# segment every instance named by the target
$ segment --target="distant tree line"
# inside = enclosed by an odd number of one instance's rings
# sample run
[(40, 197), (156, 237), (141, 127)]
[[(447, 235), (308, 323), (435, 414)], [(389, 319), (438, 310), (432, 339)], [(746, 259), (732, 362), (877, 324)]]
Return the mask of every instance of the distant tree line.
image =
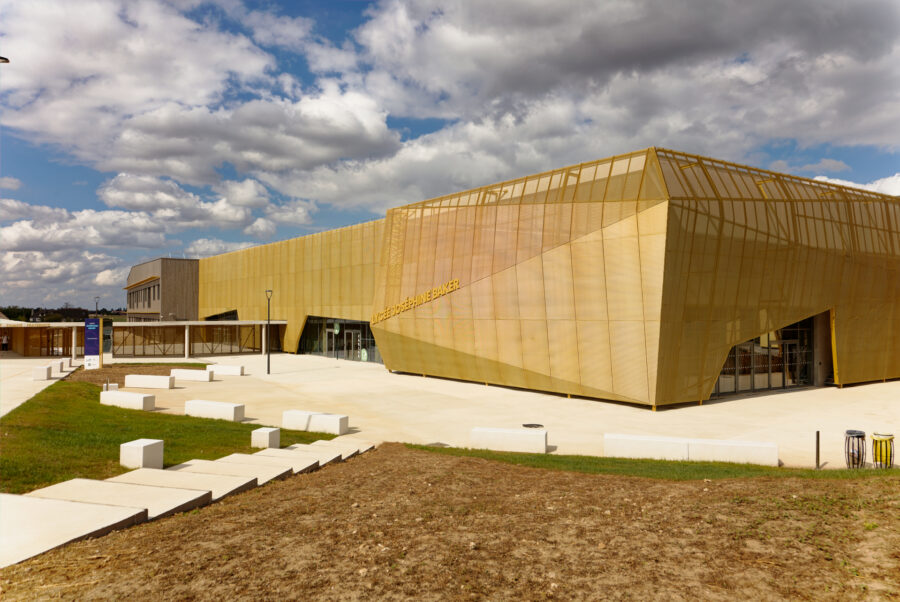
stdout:
[[(91, 310), (72, 306), (66, 303), (61, 307), (53, 309), (49, 308), (36, 308), (22, 307), (17, 305), (0, 307), (0, 313), (4, 314), (7, 318), (12, 320), (42, 322), (82, 321), (95, 313)], [(125, 314), (125, 308), (117, 308), (109, 309), (104, 307), (99, 309), (98, 314), (102, 316), (115, 315)]]

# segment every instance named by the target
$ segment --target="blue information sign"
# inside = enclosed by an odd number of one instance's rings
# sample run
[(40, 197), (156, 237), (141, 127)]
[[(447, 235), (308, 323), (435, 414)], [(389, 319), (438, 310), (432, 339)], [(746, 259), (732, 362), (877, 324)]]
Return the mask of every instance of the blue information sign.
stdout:
[(101, 351), (102, 337), (102, 332), (100, 324), (100, 319), (86, 319), (85, 324), (84, 349), (84, 354), (93, 356), (100, 355)]

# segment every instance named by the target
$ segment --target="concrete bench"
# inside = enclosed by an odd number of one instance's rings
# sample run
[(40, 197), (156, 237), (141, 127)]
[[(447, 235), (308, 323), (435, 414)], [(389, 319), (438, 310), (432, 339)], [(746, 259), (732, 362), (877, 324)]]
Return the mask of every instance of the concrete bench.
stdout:
[(125, 375), (125, 388), (141, 388), (164, 389), (170, 389), (174, 388), (174, 377), (162, 375)]
[(48, 365), (44, 366), (34, 367), (32, 370), (32, 380), (38, 381), (43, 380), (49, 380), (51, 376), (52, 367)]
[(203, 400), (189, 400), (185, 402), (185, 415), (207, 418), (220, 419), (237, 422), (242, 421), (244, 417), (245, 406), (242, 404)]
[(604, 437), (604, 455), (611, 457), (644, 458), (653, 459), (691, 461), (707, 461), (760, 464), (774, 466), (778, 466), (778, 449), (776, 443), (743, 441), (637, 435), (613, 434), (606, 433)]
[(280, 448), (280, 428), (264, 427), (255, 430), (251, 432), (251, 447), (258, 448)]
[(208, 382), (212, 381), (212, 373), (205, 370), (183, 369), (172, 369), (170, 372), (171, 377), (181, 380), (201, 382)]
[(164, 444), (163, 440), (149, 439), (140, 439), (120, 444), (120, 464), (128, 468), (148, 468), (163, 469), (163, 450)]
[(58, 361), (54, 360), (51, 364), (52, 367), (56, 367), (57, 368), (60, 375), (64, 374), (65, 368), (65, 360), (60, 360)]
[(330, 434), (341, 435), (347, 433), (349, 429), (349, 416), (343, 415), (297, 410), (288, 410), (283, 412), (282, 428), (294, 430), (321, 432)]
[(547, 453), (547, 431), (543, 429), (474, 427), (470, 433), (470, 446), (475, 449), (487, 449), (497, 451), (532, 453)]
[(155, 409), (155, 396), (147, 394), (114, 390), (115, 391), (104, 391), (100, 393), (100, 403), (104, 405), (114, 406), (122, 408), (149, 411)]
[(212, 373), (215, 375), (229, 375), (244, 376), (244, 365), (209, 365), (205, 370)]

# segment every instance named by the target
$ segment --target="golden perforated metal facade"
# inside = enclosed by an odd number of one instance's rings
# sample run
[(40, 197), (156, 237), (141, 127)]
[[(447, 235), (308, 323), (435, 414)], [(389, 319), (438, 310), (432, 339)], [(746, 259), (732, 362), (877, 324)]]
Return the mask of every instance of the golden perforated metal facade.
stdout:
[(845, 383), (900, 377), (900, 199), (675, 152), (653, 148), (391, 209), (383, 220), (205, 259), (200, 262), (200, 317), (238, 308), (241, 319), (265, 318), (265, 288), (274, 288), (273, 317), (289, 320), (283, 348), (293, 350), (307, 314), (370, 322), (385, 365), (392, 370), (654, 405), (708, 399), (730, 348), (735, 345), (822, 312), (831, 311), (835, 381)]

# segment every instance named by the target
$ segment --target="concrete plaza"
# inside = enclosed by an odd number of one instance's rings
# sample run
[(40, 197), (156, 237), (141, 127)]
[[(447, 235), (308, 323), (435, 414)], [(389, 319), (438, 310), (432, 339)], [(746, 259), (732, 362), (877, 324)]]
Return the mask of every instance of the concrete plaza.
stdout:
[[(265, 355), (201, 357), (191, 361), (245, 365), (246, 376), (217, 376), (213, 383), (177, 381), (173, 390), (147, 390), (156, 395), (157, 411), (181, 415), (188, 399), (203, 399), (245, 404), (247, 421), (280, 427), (282, 412), (288, 408), (348, 414), (352, 433), (365, 440), (434, 443), (468, 447), (470, 429), (476, 426), (516, 427), (529, 422), (546, 426), (552, 453), (603, 455), (603, 433), (637, 434), (773, 442), (778, 445), (780, 461), (787, 466), (813, 467), (815, 462), (815, 431), (821, 431), (821, 460), (826, 469), (843, 467), (843, 433), (848, 428), (900, 434), (900, 381), (835, 388), (821, 388), (735, 398), (650, 412), (649, 408), (419, 376), (389, 373), (382, 365), (278, 353), (271, 356), (272, 372), (267, 376)], [(4, 358), (0, 367), (4, 398), (12, 391), (28, 392), (28, 387), (5, 382), (10, 376), (30, 378), (30, 366), (21, 370), (14, 364), (33, 360)], [(16, 400), (2, 399), (4, 411)], [(120, 360), (159, 362), (158, 358)]]

